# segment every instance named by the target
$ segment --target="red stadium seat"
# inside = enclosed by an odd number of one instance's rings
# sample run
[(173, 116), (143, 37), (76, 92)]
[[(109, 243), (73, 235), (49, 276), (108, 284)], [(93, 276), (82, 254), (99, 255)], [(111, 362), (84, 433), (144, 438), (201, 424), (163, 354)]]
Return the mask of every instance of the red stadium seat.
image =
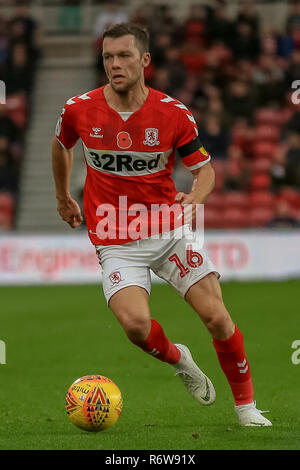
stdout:
[(211, 208), (214, 209), (220, 209), (224, 207), (224, 195), (223, 193), (219, 193), (215, 191), (213, 191), (209, 196), (205, 202), (205, 207)]
[(249, 205), (249, 194), (241, 191), (229, 191), (223, 194), (223, 201), (224, 207), (229, 208), (234, 208), (234, 207), (243, 209), (247, 209)]
[(281, 122), (282, 118), (281, 116), (281, 112), (273, 109), (267, 108), (261, 108), (256, 111), (255, 115), (255, 119), (257, 126), (267, 125), (276, 126), (281, 126)]
[(300, 192), (297, 191), (292, 188), (285, 188), (280, 191), (279, 199), (283, 199), (289, 203), (292, 208), (296, 209), (300, 209)]
[(260, 158), (254, 159), (252, 163), (251, 164), (252, 174), (257, 173), (268, 172), (271, 170), (271, 166), (272, 164), (271, 159), (261, 157), (263, 158)]
[(14, 200), (13, 196), (9, 193), (3, 193), (0, 193), (0, 228), (4, 228), (7, 229), (11, 228), (13, 220), (14, 210)]
[(233, 208), (227, 208), (223, 211), (222, 216), (222, 227), (225, 228), (245, 228), (250, 226), (249, 214), (249, 210), (244, 210), (240, 208), (235, 207)]
[(215, 191), (220, 191), (223, 189), (224, 185), (224, 170), (226, 163), (226, 162), (218, 160), (214, 160), (216, 161), (212, 161), (212, 166), (215, 171)]
[(26, 97), (24, 93), (17, 93), (7, 96), (6, 103), (7, 114), (15, 123), (18, 127), (23, 128), (25, 127), (27, 120), (27, 104)]
[(249, 196), (251, 207), (252, 208), (260, 208), (260, 207), (264, 208), (273, 209), (274, 205), (275, 205), (276, 199), (274, 195), (271, 193), (263, 190), (261, 191), (256, 191), (250, 194)]
[(262, 173), (258, 173), (253, 175), (251, 181), (251, 188), (253, 191), (258, 190), (267, 190), (270, 188), (271, 184), (271, 177), (269, 173), (263, 172)]
[(280, 128), (276, 126), (264, 125), (265, 126), (260, 126), (256, 128), (255, 135), (255, 140), (258, 141), (269, 142), (273, 142), (277, 143), (280, 137)]
[(257, 141), (253, 143), (253, 155), (254, 159), (272, 159), (276, 152), (278, 148), (278, 146), (273, 143), (269, 142)]
[(205, 203), (204, 210), (204, 228), (207, 229), (213, 229), (220, 228), (222, 225), (222, 215), (221, 211), (218, 210), (213, 208), (208, 207)]
[(258, 207), (251, 210), (249, 215), (249, 219), (252, 227), (265, 227), (272, 219), (274, 214), (272, 209), (268, 208), (260, 207)]

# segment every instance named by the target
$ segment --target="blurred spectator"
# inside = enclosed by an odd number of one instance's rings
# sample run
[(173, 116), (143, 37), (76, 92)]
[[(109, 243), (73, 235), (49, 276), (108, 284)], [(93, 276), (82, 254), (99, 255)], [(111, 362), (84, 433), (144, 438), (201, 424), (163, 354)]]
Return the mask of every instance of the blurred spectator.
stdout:
[(170, 77), (170, 73), (169, 69), (164, 67), (165, 68), (157, 68), (155, 73), (154, 78), (151, 83), (151, 86), (158, 90), (163, 92), (169, 95), (171, 94), (170, 84), (171, 82)]
[(176, 46), (172, 45), (168, 47), (165, 53), (165, 66), (169, 72), (169, 86), (170, 90), (169, 94), (175, 96), (180, 89), (184, 86), (187, 79), (187, 72), (185, 67), (180, 60), (180, 48)]
[(18, 92), (25, 92), (28, 98), (31, 93), (32, 89), (33, 81), (34, 76), (32, 66), (28, 54), (28, 50), (26, 44), (22, 42), (14, 44), (11, 50), (10, 59), (7, 68), (5, 79), (6, 86), (6, 90), (8, 95)]
[(277, 54), (278, 56), (284, 58), (282, 59), (286, 59), (290, 58), (291, 54), (293, 53), (294, 47), (294, 43), (292, 35), (288, 32), (288, 31), (278, 35), (277, 40)]
[(162, 31), (156, 35), (154, 41), (152, 42), (151, 53), (152, 61), (154, 65), (154, 67), (160, 68), (165, 66), (167, 50), (172, 47), (172, 38), (171, 34), (165, 31)]
[(257, 34), (259, 33), (260, 24), (260, 20), (258, 12), (256, 6), (255, 2), (251, 0), (243, 0), (239, 2), (239, 8), (237, 17), (237, 21), (239, 22), (243, 22), (248, 23), (251, 27), (252, 31)]
[(300, 104), (296, 105), (294, 105), (294, 111), (292, 115), (288, 121), (286, 125), (287, 132), (288, 131), (294, 132), (300, 134)]
[(191, 42), (192, 43), (185, 43), (182, 49), (181, 59), (188, 72), (187, 73), (200, 75), (203, 69), (206, 64), (207, 54), (205, 48), (202, 48), (196, 44)]
[(272, 160), (270, 170), (272, 181), (272, 189), (274, 193), (278, 193), (287, 183), (286, 159), (286, 146), (279, 146)]
[(275, 55), (276, 57), (277, 49), (277, 36), (276, 34), (271, 28), (265, 27), (261, 33), (261, 54), (269, 55), (274, 57)]
[(207, 41), (221, 41), (225, 44), (230, 47), (232, 45), (234, 38), (234, 25), (232, 21), (228, 18), (226, 6), (223, 4), (219, 4), (213, 11), (210, 21), (206, 23)]
[(251, 174), (249, 161), (245, 157), (241, 149), (242, 148), (232, 145), (228, 149), (228, 157), (225, 168), (224, 182), (226, 190), (232, 190), (245, 191), (249, 189), (250, 179)]
[(41, 56), (40, 40), (41, 34), (41, 28), (35, 19), (31, 16), (30, 9), (30, 2), (25, 0), (17, 0), (13, 16), (12, 17), (9, 22), (10, 43), (12, 47), (15, 42), (24, 42), (27, 46), (29, 60), (33, 65)]
[(101, 9), (105, 7), (98, 16), (95, 21), (93, 30), (94, 32), (95, 42), (100, 40), (99, 49), (100, 51), (102, 44), (101, 38), (105, 29), (112, 25), (129, 21), (129, 16), (127, 12), (126, 7), (124, 7), (124, 2), (120, 0), (109, 0), (101, 3)]
[(288, 136), (288, 143), (289, 147), (286, 154), (286, 172), (287, 176), (286, 179), (288, 185), (300, 191), (300, 134), (295, 132), (291, 132)]
[(14, 122), (6, 113), (6, 107), (5, 105), (0, 103), (0, 138), (5, 137), (8, 141), (10, 145), (20, 137), (20, 132), (18, 128)]
[(255, 106), (255, 103), (252, 91), (249, 84), (247, 82), (236, 79), (229, 83), (228, 90), (225, 91), (225, 95), (224, 100), (226, 109), (233, 119), (234, 120), (237, 118), (245, 118), (249, 119), (252, 117)]
[(1, 17), (0, 18), (0, 69), (6, 63), (8, 54), (9, 43), (7, 22)]
[(259, 36), (253, 30), (251, 26), (248, 21), (242, 20), (244, 21), (238, 21), (235, 25), (235, 32), (232, 43), (231, 47), (235, 58), (239, 60), (244, 59), (253, 61), (257, 59), (260, 53), (261, 48)]
[(300, 4), (299, 0), (294, 0), (296, 1), (290, 1), (289, 4), (289, 9), (286, 21), (286, 28), (288, 32), (292, 31), (294, 27), (300, 26)]
[(216, 159), (225, 160), (227, 156), (227, 149), (231, 142), (231, 137), (228, 128), (222, 125), (219, 118), (213, 114), (209, 114), (205, 117), (204, 126), (199, 126), (199, 135), (205, 147), (209, 152), (215, 160)]
[(158, 34), (164, 32), (172, 35), (178, 38), (181, 44), (183, 35), (182, 28), (176, 22), (170, 10), (170, 5), (160, 5), (156, 4), (154, 5), (149, 2), (146, 8), (148, 5), (149, 10), (148, 21), (148, 28), (150, 32), (150, 43), (153, 38)]
[(233, 65), (234, 66), (229, 69), (228, 78), (228, 82), (234, 82), (237, 78), (241, 81), (248, 84), (250, 88), (252, 85), (253, 87), (253, 72), (255, 67), (255, 63), (252, 63), (252, 61), (244, 59), (235, 60), (235, 61)]
[(290, 228), (300, 227), (300, 223), (297, 219), (293, 214), (290, 206), (288, 202), (283, 199), (279, 199), (276, 205), (275, 204), (274, 216), (267, 224), (268, 227), (275, 228), (287, 228), (292, 227)]
[(13, 162), (9, 151), (8, 140), (1, 136), (0, 141), (0, 192), (4, 192), (7, 191), (14, 194), (17, 193), (18, 183), (18, 170), (16, 166), (15, 166)]
[(284, 90), (285, 84), (284, 77), (284, 73), (282, 69), (278, 64), (274, 56), (265, 53), (260, 55), (259, 59), (253, 73), (253, 81), (255, 85), (257, 93), (257, 102), (259, 106), (264, 106), (271, 104), (281, 103), (284, 96)]
[(131, 16), (130, 20), (132, 23), (140, 25), (145, 27), (149, 29), (149, 20), (150, 12), (149, 5), (145, 4), (142, 6), (137, 8)]
[(298, 80), (299, 80), (300, 76), (300, 50), (294, 50), (290, 58), (290, 60), (289, 64), (285, 73), (285, 87), (290, 89), (293, 82), (293, 81)]
[(217, 39), (212, 42), (207, 54), (206, 61), (207, 66), (216, 68), (220, 69), (225, 67), (230, 64), (231, 64), (232, 60), (232, 53), (230, 49), (226, 45), (224, 41), (220, 39)]
[(185, 39), (184, 37), (185, 44), (192, 44), (201, 47), (205, 46), (206, 44), (205, 22), (206, 16), (205, 8), (200, 4), (194, 4), (189, 5), (189, 15), (185, 23)]

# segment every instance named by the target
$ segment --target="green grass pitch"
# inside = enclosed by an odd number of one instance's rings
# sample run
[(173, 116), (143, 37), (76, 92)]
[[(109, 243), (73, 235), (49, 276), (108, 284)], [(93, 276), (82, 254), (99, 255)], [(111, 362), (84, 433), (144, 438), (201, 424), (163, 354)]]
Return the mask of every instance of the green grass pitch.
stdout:
[[(220, 368), (208, 333), (197, 316), (185, 302), (167, 285), (153, 285), (151, 297), (152, 314), (162, 325), (171, 341), (187, 344), (197, 362), (213, 381), (217, 395), (216, 403), (210, 407), (203, 407), (189, 396), (180, 380), (174, 376), (171, 367), (144, 353), (128, 341), (119, 324), (107, 307), (100, 286), (0, 287), (1, 315), (0, 339), (6, 343), (6, 364), (0, 366), (0, 450), (59, 450), (63, 449), (118, 450), (299, 450), (300, 402), (300, 366), (292, 363), (292, 342), (300, 338), (300, 280), (282, 282), (250, 283), (222, 283), (224, 300), (234, 320), (243, 332), (246, 349), (251, 367), (258, 409), (270, 410), (267, 416), (273, 421), (273, 428), (242, 428), (237, 423), (230, 389)], [(64, 397), (69, 386), (76, 378), (89, 374), (102, 374), (114, 380), (122, 391), (124, 402), (123, 412), (117, 424), (104, 432), (90, 433), (79, 430), (70, 423), (64, 409)]]

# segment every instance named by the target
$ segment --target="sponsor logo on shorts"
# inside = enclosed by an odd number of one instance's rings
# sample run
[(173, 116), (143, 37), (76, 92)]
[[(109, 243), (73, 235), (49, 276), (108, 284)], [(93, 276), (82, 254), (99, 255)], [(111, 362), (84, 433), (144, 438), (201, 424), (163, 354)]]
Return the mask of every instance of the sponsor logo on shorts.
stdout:
[(109, 275), (109, 278), (113, 285), (118, 284), (122, 281), (120, 272), (118, 271), (114, 272)]

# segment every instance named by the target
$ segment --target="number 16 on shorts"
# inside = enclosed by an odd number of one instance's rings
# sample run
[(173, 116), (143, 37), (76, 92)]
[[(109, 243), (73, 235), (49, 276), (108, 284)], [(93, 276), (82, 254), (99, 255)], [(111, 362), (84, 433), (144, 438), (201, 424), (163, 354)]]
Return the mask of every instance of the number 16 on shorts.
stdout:
[[(202, 255), (198, 252), (193, 250), (192, 244), (188, 244), (190, 245), (187, 245), (186, 254), (186, 260), (183, 262), (186, 262), (189, 267), (194, 268), (200, 267), (203, 263), (203, 259)], [(180, 271), (180, 277), (183, 277), (190, 272), (190, 269), (184, 265), (182, 261), (181, 261), (176, 253), (175, 253), (168, 257), (169, 261), (174, 262)]]

